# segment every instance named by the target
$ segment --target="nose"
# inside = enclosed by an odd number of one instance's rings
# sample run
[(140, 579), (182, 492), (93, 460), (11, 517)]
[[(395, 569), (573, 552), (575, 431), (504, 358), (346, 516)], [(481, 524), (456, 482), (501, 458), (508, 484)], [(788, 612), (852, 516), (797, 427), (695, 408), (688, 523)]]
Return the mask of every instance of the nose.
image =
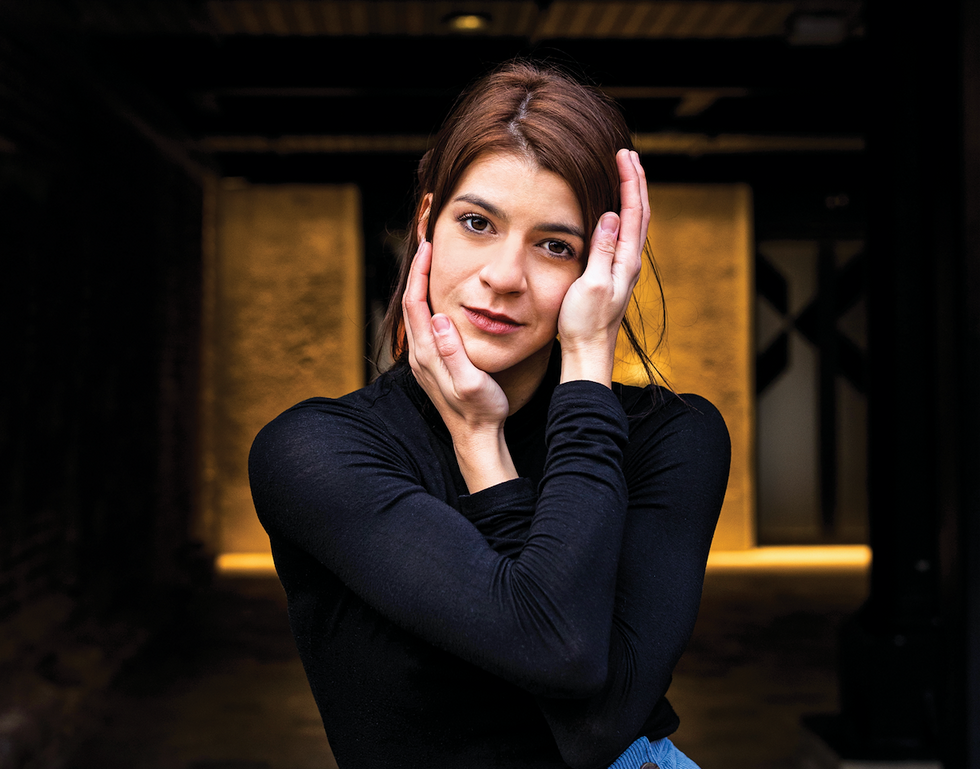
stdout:
[(501, 294), (520, 294), (525, 292), (527, 288), (525, 265), (525, 255), (523, 243), (516, 240), (512, 242), (504, 242), (492, 250), (486, 263), (480, 271), (480, 277), (483, 283), (496, 293)]

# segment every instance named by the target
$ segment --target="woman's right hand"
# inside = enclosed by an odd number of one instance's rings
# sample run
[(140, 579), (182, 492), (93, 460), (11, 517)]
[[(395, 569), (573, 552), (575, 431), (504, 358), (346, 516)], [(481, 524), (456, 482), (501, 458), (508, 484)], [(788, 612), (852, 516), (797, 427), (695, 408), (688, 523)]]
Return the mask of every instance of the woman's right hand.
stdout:
[(415, 378), (438, 410), (452, 437), (460, 469), (470, 493), (518, 477), (505, 441), (503, 427), (510, 408), (507, 397), (495, 380), (472, 363), (466, 354), (461, 337), (449, 318), (442, 314), (432, 315), (428, 302), (428, 281), (431, 263), (432, 245), (423, 240), (413, 260), (402, 302), (403, 316), (411, 366)]
[(616, 154), (620, 180), (621, 211), (618, 216), (611, 211), (603, 214), (594, 232), (585, 271), (570, 287), (563, 300), (558, 323), (562, 349), (562, 382), (580, 379), (592, 380), (610, 386), (618, 332), (640, 273), (650, 214), (646, 177), (637, 153), (623, 149)]

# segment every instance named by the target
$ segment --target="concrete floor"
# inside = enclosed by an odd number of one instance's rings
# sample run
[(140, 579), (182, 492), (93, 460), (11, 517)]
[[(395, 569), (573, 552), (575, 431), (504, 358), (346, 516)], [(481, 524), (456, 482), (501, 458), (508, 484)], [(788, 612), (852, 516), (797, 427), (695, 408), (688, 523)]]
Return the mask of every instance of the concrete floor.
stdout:
[(838, 711), (836, 670), (837, 634), (843, 619), (857, 609), (867, 595), (867, 572), (863, 569), (820, 569), (811, 570), (787, 569), (709, 570), (695, 633), (676, 670), (668, 696), (681, 718), (681, 726), (673, 741), (704, 769), (794, 769), (799, 765), (800, 717)]
[[(103, 729), (79, 750), (65, 769), (330, 769), (334, 763), (288, 630), (282, 591), (274, 577), (223, 577), (198, 597), (172, 631), (153, 643), (121, 676), (108, 699)], [(858, 607), (866, 593), (867, 575), (862, 568), (815, 569), (719, 568), (709, 569), (699, 621), (688, 650), (679, 665), (669, 695), (683, 722), (674, 742), (705, 769), (790, 769), (797, 766), (801, 714), (836, 711), (836, 633), (842, 619)]]

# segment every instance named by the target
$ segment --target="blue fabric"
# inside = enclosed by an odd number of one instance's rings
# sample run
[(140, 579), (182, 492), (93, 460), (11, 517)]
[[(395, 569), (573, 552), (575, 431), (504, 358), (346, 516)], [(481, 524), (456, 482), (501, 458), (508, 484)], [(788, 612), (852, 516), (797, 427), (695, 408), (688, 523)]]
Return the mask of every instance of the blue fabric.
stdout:
[(639, 769), (644, 763), (653, 762), (662, 769), (700, 769), (697, 765), (674, 745), (668, 737), (651, 742), (646, 737), (636, 740), (608, 769)]

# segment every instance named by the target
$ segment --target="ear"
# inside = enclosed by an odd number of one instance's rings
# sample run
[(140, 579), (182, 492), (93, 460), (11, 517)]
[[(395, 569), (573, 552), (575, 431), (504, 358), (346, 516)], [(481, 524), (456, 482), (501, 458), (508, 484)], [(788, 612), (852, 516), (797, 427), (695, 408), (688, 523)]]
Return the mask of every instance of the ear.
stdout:
[(417, 222), (417, 236), (420, 243), (425, 239), (431, 207), (432, 197), (432, 193), (426, 193), (422, 199), (420, 206), (420, 211)]

